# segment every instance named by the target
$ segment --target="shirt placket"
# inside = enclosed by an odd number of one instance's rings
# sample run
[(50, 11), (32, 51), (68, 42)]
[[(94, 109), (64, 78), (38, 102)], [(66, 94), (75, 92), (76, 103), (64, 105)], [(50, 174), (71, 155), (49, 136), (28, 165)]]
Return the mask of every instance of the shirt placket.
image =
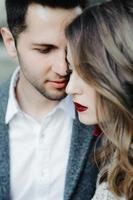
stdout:
[(46, 117), (45, 121), (42, 126), (38, 135), (39, 135), (38, 142), (37, 151), (38, 175), (37, 181), (38, 183), (37, 191), (38, 189), (38, 200), (47, 199), (49, 199), (49, 187), (50, 183), (49, 170), (49, 150), (47, 137), (48, 121), (49, 121)]

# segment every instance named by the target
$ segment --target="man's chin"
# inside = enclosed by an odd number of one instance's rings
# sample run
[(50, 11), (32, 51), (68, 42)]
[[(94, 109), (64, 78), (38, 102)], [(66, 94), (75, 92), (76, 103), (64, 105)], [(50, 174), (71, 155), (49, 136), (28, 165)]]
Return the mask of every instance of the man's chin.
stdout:
[(60, 94), (50, 94), (47, 93), (43, 94), (43, 96), (52, 101), (59, 101), (65, 98), (67, 95), (66, 93)]
[(61, 90), (55, 90), (48, 88), (50, 89), (46, 88), (48, 89), (44, 88), (46, 89), (37, 87), (34, 86), (36, 89), (41, 95), (49, 100), (54, 101), (59, 101), (65, 98), (67, 95), (65, 92), (65, 89)]

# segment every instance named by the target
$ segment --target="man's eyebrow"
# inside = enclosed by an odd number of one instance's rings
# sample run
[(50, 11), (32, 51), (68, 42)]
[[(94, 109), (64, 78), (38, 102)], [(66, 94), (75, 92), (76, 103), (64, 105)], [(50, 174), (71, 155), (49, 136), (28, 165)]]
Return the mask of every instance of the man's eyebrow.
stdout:
[(52, 44), (42, 43), (33, 43), (32, 46), (46, 47), (51, 48), (57, 48), (57, 46)]

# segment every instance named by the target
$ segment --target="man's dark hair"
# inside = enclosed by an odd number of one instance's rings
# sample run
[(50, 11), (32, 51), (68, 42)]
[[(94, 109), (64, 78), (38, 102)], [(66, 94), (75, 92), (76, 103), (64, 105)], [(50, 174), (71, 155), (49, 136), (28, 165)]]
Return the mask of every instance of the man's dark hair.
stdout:
[(69, 9), (73, 8), (77, 6), (79, 6), (82, 8), (84, 8), (85, 7), (87, 3), (85, 2), (88, 0), (6, 0), (6, 4), (7, 20), (8, 26), (13, 35), (16, 40), (17, 38), (17, 36), (26, 29), (26, 25), (25, 20), (28, 8), (32, 3), (36, 3), (41, 5), (43, 6), (47, 6), (53, 8), (60, 8)]

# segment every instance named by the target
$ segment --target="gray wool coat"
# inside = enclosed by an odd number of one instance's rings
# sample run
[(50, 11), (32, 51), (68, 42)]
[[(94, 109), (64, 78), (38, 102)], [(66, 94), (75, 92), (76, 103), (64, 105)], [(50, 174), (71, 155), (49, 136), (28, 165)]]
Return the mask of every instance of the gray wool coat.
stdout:
[[(71, 142), (70, 152), (67, 170), (65, 188), (64, 196), (64, 200), (90, 200), (95, 192), (96, 181), (98, 170), (95, 165), (95, 164), (91, 162), (90, 155), (92, 153), (96, 139), (96, 137), (92, 134), (94, 127), (92, 126), (87, 126), (80, 123), (78, 119), (75, 119), (73, 123), (73, 130)], [(6, 81), (5, 83), (0, 86), (0, 200), (11, 200), (10, 185), (10, 157), (9, 138), (9, 134), (8, 132), (9, 126), (5, 124), (5, 115), (7, 107), (9, 88), (10, 81)]]

